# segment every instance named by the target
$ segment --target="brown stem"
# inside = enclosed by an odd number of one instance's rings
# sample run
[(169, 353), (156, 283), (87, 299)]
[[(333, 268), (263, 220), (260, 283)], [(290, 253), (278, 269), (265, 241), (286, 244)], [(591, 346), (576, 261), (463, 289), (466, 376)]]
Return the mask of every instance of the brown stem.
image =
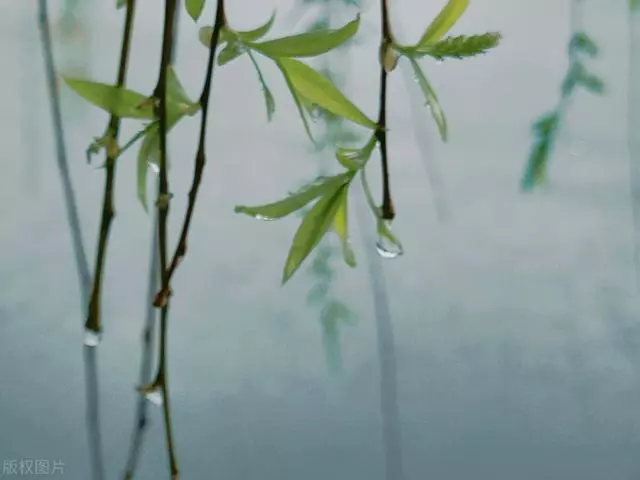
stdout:
[[(167, 163), (167, 107), (166, 103), (167, 89), (167, 73), (172, 61), (172, 50), (174, 31), (174, 21), (177, 4), (177, 0), (165, 0), (165, 18), (163, 32), (162, 51), (158, 81), (153, 96), (157, 103), (157, 115), (159, 119), (160, 152), (159, 167), (158, 196), (156, 204), (158, 209), (158, 239), (161, 282), (163, 290), (168, 292), (167, 249), (167, 233), (170, 198)], [(166, 370), (166, 341), (168, 317), (169, 299), (168, 294), (163, 300), (161, 315), (161, 335), (159, 368), (155, 383), (162, 389), (164, 420), (170, 471), (173, 479), (178, 479), (179, 473), (173, 440)]]
[(380, 83), (379, 105), (378, 128), (376, 132), (376, 136), (380, 149), (383, 184), (383, 200), (381, 209), (382, 218), (386, 220), (393, 220), (395, 216), (395, 212), (390, 190), (390, 184), (387, 147), (386, 116), (387, 92), (387, 71), (385, 67), (383, 59), (385, 50), (390, 47), (393, 41), (392, 33), (390, 23), (388, 0), (381, 0), (381, 40)]
[(194, 172), (191, 188), (188, 197), (188, 204), (177, 246), (166, 274), (166, 282), (162, 283), (162, 288), (156, 297), (155, 306), (161, 308), (170, 294), (170, 282), (177, 267), (186, 254), (189, 229), (192, 219), (206, 161), (206, 132), (210, 95), (215, 64), (215, 54), (219, 41), (220, 33), (226, 22), (226, 18), (224, 6), (224, 0), (218, 0), (216, 15), (211, 40), (207, 71), (203, 88), (199, 101), (202, 109), (198, 149), (196, 154)]
[[(88, 316), (84, 327), (98, 334), (102, 330), (101, 311), (102, 283), (111, 224), (115, 214), (113, 200), (116, 170), (116, 162), (117, 148), (107, 148), (105, 167), (106, 172), (104, 194), (95, 266), (95, 271), (88, 309)], [(125, 23), (121, 47), (120, 63), (116, 83), (117, 87), (123, 87), (126, 79), (135, 12), (136, 0), (127, 0)], [(112, 114), (108, 123), (107, 132), (111, 145), (116, 145), (120, 126), (120, 118)]]

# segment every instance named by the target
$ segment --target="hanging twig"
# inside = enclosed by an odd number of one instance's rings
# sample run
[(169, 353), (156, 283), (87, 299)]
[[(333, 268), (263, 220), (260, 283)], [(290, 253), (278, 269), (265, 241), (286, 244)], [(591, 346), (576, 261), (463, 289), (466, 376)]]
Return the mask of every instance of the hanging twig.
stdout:
[[(60, 101), (57, 86), (49, 21), (46, 0), (39, 0), (39, 21), (44, 57), (47, 82), (50, 100), (56, 147), (56, 158), (63, 189), (63, 195), (71, 234), (79, 285), (81, 312), (84, 313), (91, 283), (91, 276), (82, 238), (78, 210), (67, 160)], [(92, 464), (93, 478), (99, 480), (104, 478), (99, 416), (99, 397), (96, 358), (96, 350), (85, 345), (84, 350), (86, 409), (89, 448)]]
[[(146, 315), (142, 335), (142, 350), (139, 385), (146, 385), (151, 382), (152, 363), (155, 332), (156, 310), (153, 305), (155, 294), (160, 286), (160, 273), (158, 237), (156, 233), (158, 229), (158, 216), (156, 211), (151, 212), (153, 216), (151, 234), (151, 254), (148, 278), (147, 305)], [(134, 421), (131, 444), (124, 476), (125, 480), (129, 480), (133, 478), (139, 459), (146, 429), (149, 423), (148, 414), (148, 402), (144, 396), (140, 395), (137, 399), (136, 413)], [(180, 13), (180, 5), (178, 0), (174, 20), (174, 27), (171, 52), (171, 61), (175, 61), (175, 51), (177, 42)]]
[[(112, 114), (109, 121), (106, 134), (108, 140), (106, 152), (105, 171), (105, 185), (97, 252), (92, 291), (89, 302), (88, 315), (85, 327), (89, 332), (99, 335), (102, 329), (101, 312), (102, 283), (111, 224), (115, 214), (113, 201), (116, 170), (116, 157), (119, 151), (117, 142), (120, 124), (120, 118)], [(124, 86), (126, 79), (135, 12), (136, 0), (127, 0), (125, 22), (121, 48), (120, 61), (116, 84), (119, 88)]]
[(384, 57), (388, 48), (390, 48), (393, 41), (389, 12), (388, 0), (380, 0), (381, 12), (380, 78), (379, 111), (378, 122), (378, 127), (376, 134), (380, 150), (382, 170), (383, 186), (383, 200), (381, 210), (383, 220), (393, 220), (395, 216), (395, 212), (391, 196), (387, 148), (386, 116), (387, 98), (387, 70), (385, 67)]
[(156, 297), (155, 305), (159, 308), (170, 294), (170, 283), (176, 268), (186, 254), (187, 248), (187, 239), (192, 219), (206, 161), (206, 134), (209, 104), (215, 61), (215, 52), (217, 48), (221, 31), (226, 23), (224, 0), (218, 0), (216, 14), (211, 39), (209, 56), (204, 85), (199, 100), (201, 107), (201, 120), (198, 147), (196, 155), (193, 179), (188, 198), (188, 204), (177, 246), (166, 273), (166, 279)]

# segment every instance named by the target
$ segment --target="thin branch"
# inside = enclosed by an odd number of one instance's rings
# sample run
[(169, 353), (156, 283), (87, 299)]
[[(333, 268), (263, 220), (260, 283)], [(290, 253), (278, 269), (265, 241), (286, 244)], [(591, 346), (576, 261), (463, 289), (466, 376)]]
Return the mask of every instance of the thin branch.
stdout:
[[(120, 118), (115, 115), (111, 115), (107, 129), (110, 144), (106, 150), (105, 170), (106, 168), (104, 194), (95, 267), (94, 272), (93, 286), (89, 302), (88, 315), (85, 327), (89, 331), (100, 333), (102, 329), (101, 312), (102, 283), (111, 224), (115, 214), (113, 202), (116, 169), (117, 143), (120, 124)], [(116, 86), (123, 87), (126, 79), (135, 12), (136, 0), (127, 0), (125, 22), (121, 48), (120, 61)]]
[(383, 189), (382, 218), (386, 220), (393, 220), (395, 216), (395, 212), (391, 195), (390, 186), (387, 146), (386, 123), (387, 87), (387, 72), (382, 57), (393, 41), (389, 13), (388, 0), (380, 0), (381, 10), (381, 39), (380, 84), (379, 105), (378, 128), (376, 135), (380, 149), (383, 184)]
[[(147, 306), (146, 315), (142, 335), (142, 351), (139, 381), (139, 385), (148, 385), (152, 380), (151, 376), (153, 349), (155, 332), (156, 310), (153, 305), (155, 294), (160, 285), (159, 247), (157, 231), (158, 227), (158, 215), (154, 209), (153, 216), (151, 242), (151, 254), (148, 277)], [(138, 396), (130, 449), (124, 476), (125, 480), (133, 479), (140, 455), (146, 429), (149, 425), (148, 414), (148, 402), (144, 396)], [(180, 2), (177, 0), (176, 12), (174, 16), (173, 33), (171, 53), (171, 61), (174, 62), (178, 33), (178, 27), (180, 15)]]
[[(64, 137), (63, 124), (56, 78), (49, 21), (46, 0), (39, 0), (39, 21), (44, 57), (47, 82), (49, 93), (56, 146), (56, 158), (63, 188), (63, 193), (71, 235), (80, 290), (82, 316), (84, 313), (91, 284), (91, 277), (87, 257), (82, 238), (78, 210), (68, 164)], [(84, 345), (85, 384), (87, 429), (90, 455), (94, 479), (100, 480), (104, 479), (104, 470), (100, 429), (98, 400), (99, 396), (96, 357), (96, 350)]]
[[(167, 269), (168, 258), (167, 249), (167, 235), (170, 195), (167, 162), (167, 72), (172, 62), (172, 58), (175, 18), (177, 7), (177, 0), (165, 0), (165, 17), (163, 30), (162, 51), (158, 80), (153, 96), (157, 103), (157, 116), (159, 120), (160, 153), (159, 166), (158, 197), (156, 203), (158, 210), (158, 245), (161, 282), (163, 291), (169, 292)], [(167, 344), (167, 335), (169, 304), (169, 293), (162, 298), (161, 311), (161, 316), (158, 372), (153, 385), (161, 389), (163, 402), (162, 403), (170, 471), (172, 479), (180, 478), (173, 438), (166, 364)]]
[(220, 33), (226, 22), (226, 18), (224, 0), (218, 0), (218, 2), (211, 41), (205, 80), (199, 101), (202, 110), (198, 149), (196, 154), (194, 172), (191, 188), (188, 197), (188, 204), (177, 246), (166, 274), (166, 282), (163, 282), (162, 288), (156, 297), (155, 305), (159, 308), (170, 294), (170, 282), (177, 267), (186, 254), (189, 229), (192, 219), (206, 161), (206, 133), (210, 96), (215, 65), (215, 54), (219, 41)]

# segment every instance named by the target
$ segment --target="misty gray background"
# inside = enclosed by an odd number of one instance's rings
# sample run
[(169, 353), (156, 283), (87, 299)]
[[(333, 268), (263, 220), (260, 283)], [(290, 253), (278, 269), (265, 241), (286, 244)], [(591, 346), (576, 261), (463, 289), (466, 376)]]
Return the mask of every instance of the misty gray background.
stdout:
[[(487, 480), (567, 479), (628, 480), (640, 478), (640, 307), (634, 278), (627, 136), (628, 17), (626, 0), (585, 1), (585, 26), (603, 51), (589, 66), (607, 81), (606, 97), (577, 92), (553, 155), (549, 187), (527, 196), (517, 189), (531, 141), (530, 123), (555, 104), (566, 65), (570, 2), (553, 0), (476, 0), (451, 33), (503, 32), (503, 45), (485, 57), (462, 62), (423, 63), (450, 122), (450, 142), (442, 144), (431, 119), (425, 115), (417, 126), (441, 172), (451, 216), (439, 223), (408, 105), (419, 101), (400, 74), (391, 75), (389, 113), (392, 182), (398, 215), (393, 228), (404, 242), (405, 256), (384, 262), (396, 337), (406, 479)], [(189, 255), (176, 274), (172, 301), (169, 352), (170, 384), (178, 458), (183, 479), (343, 480), (384, 479), (375, 325), (363, 249), (374, 249), (374, 238), (360, 235), (354, 218), (352, 229), (360, 267), (353, 270), (337, 262), (339, 294), (359, 316), (357, 325), (342, 329), (343, 372), (332, 377), (325, 361), (317, 312), (304, 302), (313, 280), (303, 269), (286, 288), (280, 288), (281, 271), (298, 218), (265, 223), (232, 213), (234, 205), (264, 203), (277, 199), (316, 172), (316, 162), (284, 82), (272, 63), (260, 60), (277, 104), (275, 119), (268, 125), (262, 95), (249, 60), (244, 57), (216, 71), (208, 140), (209, 158), (192, 230)], [(88, 479), (81, 330), (77, 280), (57, 169), (34, 1), (2, 0), (0, 22), (0, 382), (0, 457), (62, 459), (68, 479)], [(108, 479), (120, 477), (125, 462), (136, 398), (151, 222), (135, 198), (135, 154), (120, 160), (117, 182), (117, 213), (112, 231), (104, 293), (105, 336), (99, 350), (103, 435)], [(104, 173), (84, 162), (84, 150), (92, 137), (102, 135), (108, 116), (63, 89), (66, 137), (87, 246), (93, 259)], [(94, 1), (85, 6), (86, 37), (75, 46), (56, 37), (59, 69), (106, 82), (114, 82), (123, 14), (109, 2)], [(363, 44), (351, 48), (349, 96), (370, 116), (376, 116), (378, 6), (370, 1), (362, 17)], [(152, 0), (141, 0), (136, 19), (129, 87), (150, 94), (156, 79), (162, 11)], [(191, 178), (198, 119), (180, 124), (171, 135), (172, 229), (177, 232)], [(200, 93), (207, 54), (189, 17), (182, 16), (176, 70), (193, 99)], [(237, 29), (254, 28), (278, 8), (274, 35), (292, 31), (287, 19), (294, 1), (229, 0), (228, 19)], [(399, 40), (413, 42), (445, 2), (397, 0), (393, 13)], [(167, 478), (161, 410), (152, 406), (152, 422), (137, 478)], [(215, 8), (211, 1), (199, 24), (210, 24)], [(132, 136), (138, 125), (126, 121), (121, 138)], [(61, 1), (49, 2), (57, 19)], [(371, 180), (377, 185), (377, 166), (371, 166)]]

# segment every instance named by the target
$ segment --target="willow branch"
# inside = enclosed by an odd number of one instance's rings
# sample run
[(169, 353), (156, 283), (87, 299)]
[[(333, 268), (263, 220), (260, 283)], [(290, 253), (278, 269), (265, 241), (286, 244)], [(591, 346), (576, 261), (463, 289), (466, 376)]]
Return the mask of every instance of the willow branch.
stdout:
[[(177, 0), (165, 0), (165, 16), (163, 32), (162, 51), (158, 80), (153, 96), (156, 101), (159, 124), (160, 149), (159, 168), (158, 195), (156, 203), (158, 210), (158, 242), (161, 283), (163, 290), (168, 292), (167, 259), (167, 233), (170, 197), (167, 162), (167, 73), (172, 61), (172, 56), (174, 32), (174, 23), (177, 7)], [(166, 366), (167, 336), (169, 301), (169, 293), (163, 299), (161, 306), (161, 330), (158, 372), (153, 385), (161, 388), (163, 400), (163, 412), (170, 471), (172, 479), (178, 479), (179, 473), (173, 438)]]
[[(39, 12), (39, 21), (45, 64), (45, 70), (49, 92), (56, 147), (56, 158), (63, 188), (63, 193), (72, 240), (81, 297), (81, 310), (83, 316), (91, 285), (91, 277), (87, 257), (82, 238), (78, 210), (68, 165), (59, 95), (57, 87), (50, 28), (46, 0), (39, 0), (38, 4)], [(95, 349), (84, 346), (87, 430), (89, 447), (93, 476), (94, 480), (102, 480), (104, 476), (104, 467), (102, 455), (102, 445), (100, 431), (98, 395), (98, 381)]]
[(387, 90), (387, 78), (388, 74), (382, 59), (386, 50), (391, 44), (393, 40), (390, 22), (388, 0), (380, 0), (381, 10), (381, 39), (380, 84), (379, 105), (378, 128), (376, 132), (376, 136), (380, 149), (382, 172), (383, 187), (382, 218), (386, 220), (393, 220), (395, 216), (395, 212), (391, 195), (387, 149), (386, 118)]
[[(101, 311), (102, 285), (108, 242), (112, 221), (115, 214), (113, 198), (114, 194), (116, 170), (116, 157), (118, 152), (117, 141), (120, 125), (120, 118), (112, 114), (107, 127), (107, 135), (110, 140), (106, 153), (105, 168), (106, 172), (103, 203), (94, 273), (93, 285), (89, 301), (88, 316), (84, 328), (98, 334), (102, 330)], [(124, 30), (122, 39), (120, 59), (116, 85), (120, 88), (124, 86), (126, 79), (135, 12), (136, 0), (127, 0)]]
[(162, 288), (156, 297), (155, 305), (160, 308), (170, 294), (170, 282), (177, 267), (186, 254), (188, 235), (195, 208), (198, 193), (206, 161), (206, 135), (208, 114), (215, 62), (215, 54), (219, 41), (220, 33), (226, 22), (226, 18), (224, 6), (224, 0), (218, 0), (217, 8), (211, 40), (205, 80), (199, 101), (202, 111), (198, 147), (195, 160), (194, 174), (190, 191), (188, 197), (188, 204), (176, 249), (166, 274), (166, 282), (163, 282)]
[[(160, 285), (159, 245), (157, 232), (158, 228), (158, 217), (157, 212), (153, 211), (151, 247), (150, 251), (151, 255), (148, 276), (147, 307), (142, 336), (142, 350), (139, 381), (139, 385), (147, 385), (152, 381), (151, 374), (152, 360), (155, 331), (156, 310), (153, 305), (155, 294)], [(146, 430), (148, 426), (148, 401), (142, 396), (138, 396), (130, 449), (124, 476), (125, 480), (133, 479), (138, 463)], [(171, 62), (175, 60), (175, 52), (178, 34), (178, 27), (180, 15), (179, 1), (178, 0), (174, 17), (173, 35), (171, 53)]]

